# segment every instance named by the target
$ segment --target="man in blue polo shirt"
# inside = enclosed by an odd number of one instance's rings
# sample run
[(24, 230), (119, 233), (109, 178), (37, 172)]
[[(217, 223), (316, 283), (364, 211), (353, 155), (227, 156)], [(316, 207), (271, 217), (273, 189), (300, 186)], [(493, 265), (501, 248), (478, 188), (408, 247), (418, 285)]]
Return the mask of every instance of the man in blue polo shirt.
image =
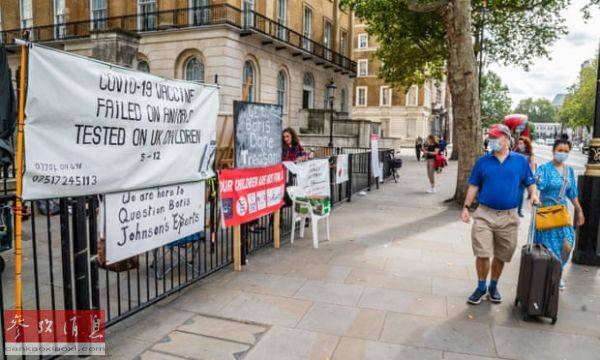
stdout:
[[(538, 202), (535, 181), (527, 159), (523, 155), (510, 151), (511, 132), (505, 125), (497, 124), (491, 126), (488, 133), (490, 153), (481, 157), (476, 163), (469, 179), (469, 185), (461, 218), (465, 223), (469, 223), (471, 218), (469, 209), (477, 196), (479, 205), (473, 216), (474, 220), (471, 233), (473, 251), (476, 258), (476, 265), (478, 277), (478, 287), (468, 299), (469, 304), (479, 304), (483, 296), (487, 293), (490, 301), (497, 303), (502, 301), (497, 285), (505, 263), (511, 260), (516, 248), (518, 237), (519, 218), (516, 210), (521, 200), (522, 188), (527, 187), (532, 204)], [(488, 288), (486, 283), (490, 268), (490, 259), (493, 255), (493, 260), (491, 266), (491, 280)]]

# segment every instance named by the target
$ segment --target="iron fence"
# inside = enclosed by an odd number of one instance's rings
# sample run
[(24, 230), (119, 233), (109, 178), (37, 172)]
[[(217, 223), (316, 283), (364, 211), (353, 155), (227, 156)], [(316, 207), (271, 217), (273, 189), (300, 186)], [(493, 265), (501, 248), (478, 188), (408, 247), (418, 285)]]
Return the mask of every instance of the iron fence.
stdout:
[[(119, 268), (104, 266), (101, 261), (104, 244), (99, 227), (99, 208), (102, 196), (91, 196), (24, 202), (23, 221), (23, 308), (39, 310), (100, 309), (105, 311), (108, 327), (210, 275), (232, 264), (233, 260), (233, 229), (223, 229), (220, 225), (220, 206), (215, 182), (206, 188), (205, 228), (198, 234), (138, 255), (121, 264)], [(362, 152), (352, 150), (349, 155), (349, 180), (341, 184), (331, 184), (332, 204), (351, 201), (352, 194), (369, 188), (373, 181), (370, 168), (371, 151), (364, 148)], [(247, 256), (273, 243), (274, 227), (272, 216), (267, 215), (252, 223), (243, 225), (242, 236), (243, 264)], [(10, 277), (14, 266), (12, 252), (3, 252), (7, 267), (0, 278), (0, 333), (4, 327), (3, 310), (14, 308), (14, 279)], [(0, 206), (14, 207), (14, 196), (10, 185), (14, 174), (12, 169), (4, 168), (2, 172), (3, 193), (0, 197)], [(292, 207), (281, 208), (281, 232), (285, 240), (290, 233), (292, 217)], [(330, 154), (345, 153), (343, 148), (331, 149)], [(380, 150), (380, 155), (385, 161), (385, 154), (394, 150)], [(3, 348), (6, 340), (2, 331), (1, 336)], [(333, 154), (329, 161), (335, 161)]]

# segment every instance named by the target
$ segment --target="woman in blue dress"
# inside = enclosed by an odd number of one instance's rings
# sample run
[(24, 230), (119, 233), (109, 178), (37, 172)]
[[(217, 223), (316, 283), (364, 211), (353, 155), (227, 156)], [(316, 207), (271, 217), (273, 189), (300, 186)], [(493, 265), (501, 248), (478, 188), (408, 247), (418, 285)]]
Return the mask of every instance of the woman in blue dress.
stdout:
[[(553, 146), (553, 160), (538, 167), (535, 173), (538, 180), (538, 188), (540, 191), (541, 206), (557, 205), (565, 177), (567, 178), (567, 184), (560, 202), (566, 206), (568, 198), (572, 203), (575, 211), (575, 225), (580, 226), (584, 224), (585, 219), (578, 198), (577, 182), (573, 168), (565, 164), (572, 147), (570, 141), (563, 139), (557, 139)], [(573, 225), (541, 231), (536, 231), (535, 238), (535, 243), (540, 243), (547, 247), (562, 263), (564, 268), (568, 261), (573, 247), (575, 234)], [(564, 284), (561, 279), (561, 289), (564, 289)]]

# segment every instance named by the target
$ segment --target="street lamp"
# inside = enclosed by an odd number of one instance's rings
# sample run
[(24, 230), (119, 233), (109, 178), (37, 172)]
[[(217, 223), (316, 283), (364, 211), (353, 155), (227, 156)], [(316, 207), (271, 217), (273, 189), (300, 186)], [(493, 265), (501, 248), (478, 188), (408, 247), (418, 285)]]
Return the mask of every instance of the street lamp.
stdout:
[[(600, 64), (597, 71), (595, 110), (593, 132), (593, 138), (590, 142), (589, 148), (588, 159), (584, 175), (579, 177), (580, 190), (580, 194), (579, 198), (586, 218), (585, 224), (577, 229), (577, 239), (573, 256), (573, 262), (580, 264), (600, 266), (600, 167)], [(600, 47), (598, 57), (600, 62)]]
[(330, 119), (329, 140), (329, 146), (332, 150), (334, 145), (333, 142), (333, 108), (335, 91), (337, 87), (335, 83), (334, 84), (333, 79), (330, 81), (327, 86), (327, 96), (330, 108)]

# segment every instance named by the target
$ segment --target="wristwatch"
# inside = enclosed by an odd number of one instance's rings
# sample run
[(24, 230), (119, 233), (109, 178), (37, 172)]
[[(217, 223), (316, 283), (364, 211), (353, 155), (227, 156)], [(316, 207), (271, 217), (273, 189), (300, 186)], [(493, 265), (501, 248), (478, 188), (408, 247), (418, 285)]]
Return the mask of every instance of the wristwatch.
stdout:
[(465, 204), (464, 207), (465, 208), (469, 209), (470, 210), (471, 209), (471, 205), (469, 205)]

